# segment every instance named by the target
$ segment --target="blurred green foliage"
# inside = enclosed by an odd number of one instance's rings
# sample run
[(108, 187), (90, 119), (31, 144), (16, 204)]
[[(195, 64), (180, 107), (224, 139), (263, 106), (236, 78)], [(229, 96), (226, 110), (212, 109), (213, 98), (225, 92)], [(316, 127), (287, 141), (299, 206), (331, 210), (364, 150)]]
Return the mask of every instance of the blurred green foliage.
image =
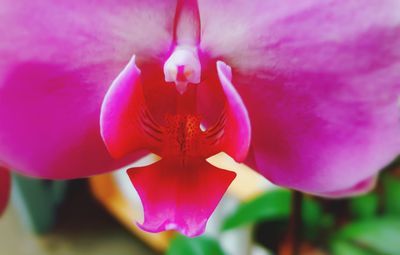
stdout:
[(350, 208), (353, 218), (348, 223), (333, 234), (330, 240), (330, 247), (333, 255), (400, 255), (400, 181), (399, 177), (386, 171), (381, 177), (378, 184), (378, 189), (365, 195), (348, 199), (350, 202)]
[(383, 217), (385, 218), (374, 218), (357, 222), (353, 222), (347, 225), (336, 234), (331, 243), (332, 250), (334, 255), (391, 255), (396, 255), (400, 254), (400, 218)]
[(383, 188), (383, 197), (384, 209), (386, 214), (392, 215), (400, 217), (400, 179), (396, 178), (393, 176), (389, 174), (384, 174), (381, 179), (382, 184)]
[(225, 254), (217, 241), (211, 238), (205, 237), (203, 236), (195, 238), (191, 238), (180, 235), (177, 235), (172, 241), (170, 245), (166, 254), (169, 255), (223, 255)]
[[(278, 189), (273, 191), (269, 191), (252, 200), (242, 204), (230, 215), (225, 220), (222, 225), (222, 230), (224, 231), (250, 224), (254, 224), (261, 221), (275, 221), (284, 219), (288, 221), (289, 219), (291, 208), (291, 192), (288, 190), (282, 189)], [(306, 230), (306, 234), (310, 237), (317, 235), (318, 228), (324, 226), (331, 224), (331, 220), (327, 215), (323, 215), (321, 205), (316, 201), (309, 197), (305, 197), (302, 204), (302, 214), (303, 220)]]
[(377, 194), (373, 193), (370, 193), (365, 195), (353, 198), (350, 202), (350, 210), (352, 214), (353, 217), (360, 219), (366, 219), (370, 218), (375, 217), (378, 211), (379, 202), (378, 199), (379, 199)]
[(262, 220), (281, 219), (289, 217), (290, 211), (290, 202), (291, 196), (289, 191), (281, 189), (269, 192), (267, 192), (252, 200), (242, 204), (230, 215), (226, 218), (222, 225), (222, 230), (230, 230), (247, 224), (251, 224)]

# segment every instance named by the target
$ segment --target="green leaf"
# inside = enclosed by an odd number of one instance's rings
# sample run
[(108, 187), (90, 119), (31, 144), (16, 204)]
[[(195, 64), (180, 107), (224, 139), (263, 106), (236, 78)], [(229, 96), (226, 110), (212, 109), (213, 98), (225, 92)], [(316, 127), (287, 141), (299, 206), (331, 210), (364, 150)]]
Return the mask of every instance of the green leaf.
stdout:
[(400, 254), (400, 219), (396, 218), (391, 218), (376, 218), (352, 223), (346, 226), (336, 234), (331, 243), (332, 251), (334, 255), (341, 255), (346, 254), (353, 255), (396, 255)]
[(355, 197), (350, 200), (350, 210), (353, 216), (357, 219), (365, 219), (372, 218), (377, 214), (378, 206), (379, 203), (377, 194), (373, 193), (368, 193), (370, 194), (362, 195), (364, 196)]
[(322, 210), (319, 204), (315, 201), (311, 199), (305, 198), (304, 197), (302, 208), (303, 220), (306, 225), (313, 226), (321, 224)]
[(270, 191), (261, 195), (253, 200), (242, 204), (237, 208), (235, 212), (226, 218), (222, 226), (222, 230), (229, 230), (243, 225), (248, 224), (254, 223), (262, 220), (281, 219), (289, 217), (291, 195), (289, 190), (278, 189), (278, 190)]
[(180, 235), (177, 235), (171, 242), (168, 248), (166, 255), (223, 255), (225, 254), (217, 241), (211, 238), (205, 237), (203, 236), (195, 238), (191, 238)]
[(303, 201), (302, 208), (302, 215), (304, 227), (304, 234), (307, 239), (313, 240), (317, 238), (319, 234), (321, 228), (326, 226), (332, 223), (328, 217), (328, 215), (323, 215), (321, 207), (316, 201), (309, 198), (305, 197)]
[(357, 246), (349, 242), (342, 241), (338, 241), (332, 244), (332, 251), (333, 255), (382, 255), (366, 250), (364, 250)]
[[(222, 226), (222, 230), (228, 230), (248, 224), (252, 224), (261, 221), (286, 219), (289, 217), (291, 208), (291, 191), (283, 189), (277, 189), (279, 190), (269, 191), (250, 201), (242, 204), (229, 216), (225, 220)], [(315, 230), (321, 220), (322, 215), (322, 211), (319, 204), (313, 200), (305, 197), (303, 201), (302, 211), (305, 224), (308, 227)]]
[(382, 177), (382, 181), (384, 190), (384, 205), (385, 213), (391, 215), (395, 216), (400, 214), (400, 180), (389, 174), (387, 174)]

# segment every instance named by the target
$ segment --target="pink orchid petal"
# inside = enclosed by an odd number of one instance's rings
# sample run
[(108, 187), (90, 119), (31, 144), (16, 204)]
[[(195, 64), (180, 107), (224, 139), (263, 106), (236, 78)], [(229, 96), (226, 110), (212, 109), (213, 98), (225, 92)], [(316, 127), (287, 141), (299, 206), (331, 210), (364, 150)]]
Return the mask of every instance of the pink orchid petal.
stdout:
[(135, 63), (135, 57), (134, 55), (128, 64), (114, 81), (108, 91), (102, 104), (100, 118), (101, 135), (111, 155), (115, 158), (121, 158), (137, 150), (146, 146), (145, 140), (146, 136), (142, 128), (141, 118), (146, 110), (140, 77), (140, 72)]
[(199, 235), (203, 233), (208, 219), (212, 213), (228, 187), (235, 177), (235, 173), (217, 168), (202, 160), (192, 161), (185, 167), (181, 167), (179, 163), (168, 159), (161, 159), (161, 160), (149, 166), (130, 169), (128, 173), (134, 186), (138, 192), (141, 198), (144, 210), (144, 222), (138, 225), (145, 230), (151, 232), (158, 232), (166, 230), (177, 230), (186, 235), (191, 237)]
[[(350, 2), (346, 1), (326, 0), (327, 1), (311, 0), (300, 1), (292, 0), (283, 0), (278, 2), (271, 0), (253, 0), (250, 5), (247, 1), (235, 0), (199, 0), (200, 16), (202, 31), (200, 48), (212, 58), (221, 58), (235, 69), (239, 68), (243, 71), (250, 71), (253, 75), (257, 71), (265, 71), (256, 75), (276, 75), (276, 71), (289, 73), (299, 68), (315, 70), (315, 68), (322, 68), (322, 70), (336, 69), (340, 68), (354, 70), (354, 66), (363, 67), (368, 67), (371, 54), (381, 53), (385, 48), (381, 46), (370, 52), (376, 42), (375, 36), (380, 34), (385, 37), (389, 36), (396, 37), (400, 18), (398, 11), (400, 4), (397, 0), (371, 0)], [(359, 60), (354, 62), (352, 57), (357, 50), (370, 54), (359, 54)], [(354, 48), (357, 42), (365, 47)], [(296, 58), (292, 58), (296, 51)], [(312, 58), (307, 58), (311, 53)], [(374, 60), (379, 61), (379, 57)]]
[[(252, 151), (248, 163), (276, 184), (314, 193), (330, 193), (347, 189), (374, 175), (394, 158), (400, 151), (399, 109), (397, 103), (400, 92), (400, 30), (399, 1), (319, 1), (255, 1), (253, 5), (238, 1), (199, 1), (203, 32), (201, 47), (213, 57), (223, 59), (233, 67), (233, 81), (248, 110), (252, 127)], [(233, 33), (231, 29), (220, 30), (225, 24), (235, 29)]]
[[(257, 96), (257, 91), (247, 90), (248, 95), (252, 95), (247, 104), (250, 116), (252, 116), (253, 138), (252, 145), (253, 161), (249, 163), (276, 184), (313, 193), (328, 193), (346, 189), (375, 174), (398, 155), (400, 149), (398, 113), (395, 96), (397, 91), (386, 85), (387, 91), (382, 91), (381, 87), (376, 87), (370, 95), (370, 99), (354, 100), (354, 98), (362, 98), (361, 94), (367, 83), (363, 83), (359, 93), (345, 92), (338, 92), (330, 94), (322, 90), (304, 91), (299, 93), (293, 90), (279, 89), (278, 85), (263, 96)], [(267, 109), (263, 113), (259, 112), (259, 108)], [(380, 100), (380, 95), (389, 99)], [(334, 86), (333, 82), (328, 86)]]
[(331, 192), (319, 194), (316, 194), (316, 195), (333, 198), (342, 198), (351, 196), (355, 196), (364, 194), (372, 190), (375, 186), (377, 180), (377, 176), (374, 176), (361, 181), (352, 187), (347, 189)]
[(0, 217), (1, 215), (5, 209), (8, 203), (9, 195), (10, 194), (11, 182), (10, 174), (8, 170), (4, 168), (0, 167)]
[(251, 136), (251, 128), (248, 113), (240, 96), (231, 82), (232, 76), (231, 68), (222, 61), (217, 61), (217, 70), (221, 85), (226, 97), (226, 103), (227, 119), (222, 140), (222, 150), (233, 157), (236, 161), (241, 162), (246, 158), (250, 144)]
[(109, 86), (133, 54), (139, 54), (142, 59), (153, 58), (161, 58), (169, 51), (174, 14), (175, 1), (156, 0), (110, 1), (101, 0), (87, 1), (53, 1), (47, 0), (36, 2), (25, 0), (3, 0), (1, 4), (0, 27), (1, 38), (0, 47), (0, 160), (18, 171), (28, 175), (50, 178), (69, 178), (86, 176), (110, 170), (121, 166), (136, 157), (117, 162), (110, 157), (101, 139), (98, 122), (101, 103)]

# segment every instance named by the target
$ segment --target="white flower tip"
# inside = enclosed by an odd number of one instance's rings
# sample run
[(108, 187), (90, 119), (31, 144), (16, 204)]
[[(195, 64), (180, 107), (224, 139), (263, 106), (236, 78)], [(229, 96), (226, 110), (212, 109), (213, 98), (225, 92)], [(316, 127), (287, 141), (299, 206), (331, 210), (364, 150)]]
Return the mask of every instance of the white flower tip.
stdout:
[(201, 66), (199, 58), (197, 53), (197, 49), (191, 47), (177, 46), (174, 51), (168, 59), (164, 65), (164, 73), (166, 82), (175, 82), (177, 90), (182, 95), (186, 90), (188, 83), (196, 84), (200, 83), (201, 79)]

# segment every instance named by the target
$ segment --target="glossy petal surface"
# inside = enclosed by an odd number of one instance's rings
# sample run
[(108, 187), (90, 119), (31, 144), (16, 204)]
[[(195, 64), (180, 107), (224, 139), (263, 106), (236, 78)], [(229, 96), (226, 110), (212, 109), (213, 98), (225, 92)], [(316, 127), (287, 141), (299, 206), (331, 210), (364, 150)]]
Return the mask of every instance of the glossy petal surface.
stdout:
[(204, 161), (191, 161), (184, 167), (169, 159), (162, 159), (152, 165), (146, 167), (130, 169), (128, 173), (132, 181), (142, 200), (145, 216), (144, 222), (138, 225), (143, 229), (150, 232), (157, 232), (174, 229), (188, 236), (195, 236), (203, 233), (208, 219), (230, 184), (235, 177), (235, 173), (217, 168)]
[(250, 144), (251, 138), (251, 129), (250, 122), (247, 110), (239, 94), (238, 94), (231, 81), (232, 77), (231, 67), (221, 61), (217, 61), (216, 66), (221, 85), (226, 98), (225, 108), (224, 112), (226, 115), (226, 121), (224, 129), (223, 137), (221, 138), (222, 142), (221, 148), (238, 162), (242, 161), (246, 158)]
[(8, 203), (11, 185), (11, 179), (9, 171), (4, 168), (0, 167), (0, 217), (1, 215), (5, 209)]
[(315, 194), (321, 196), (333, 198), (341, 198), (345, 197), (361, 195), (366, 193), (372, 190), (375, 186), (377, 180), (377, 176), (374, 176), (361, 181), (353, 186), (347, 189), (342, 190), (338, 190), (333, 192), (319, 194)]
[(109, 152), (115, 158), (120, 158), (129, 154), (139, 149), (146, 147), (150, 143), (146, 143), (146, 134), (143, 129), (143, 119), (146, 115), (146, 109), (142, 87), (140, 80), (140, 72), (135, 63), (135, 57), (133, 56), (129, 63), (113, 82), (103, 101), (101, 109), (100, 120), (101, 134)]
[(0, 14), (0, 32), (2, 36), (0, 43), (0, 118), (1, 122), (0, 135), (0, 161), (25, 174), (49, 178), (69, 178), (86, 176), (106, 171), (124, 165), (123, 161), (115, 162), (109, 155), (100, 137), (99, 124), (100, 105), (108, 88), (134, 53), (139, 54), (142, 60), (149, 58), (157, 59), (166, 54), (170, 46), (172, 24), (175, 1), (131, 1), (119, 0), (110, 2), (105, 0), (85, 1), (50, 1), (2, 0)]
[[(276, 184), (314, 193), (328, 193), (349, 189), (373, 175), (392, 160), (400, 151), (399, 109), (397, 102), (400, 92), (400, 17), (398, 13), (400, 6), (399, 1), (300, 1), (255, 1), (252, 5), (239, 1), (211, 1), (201, 0), (200, 7), (203, 33), (201, 47), (214, 57), (222, 59), (231, 65), (233, 70), (233, 81), (248, 110), (252, 127), (252, 152), (247, 162)], [(220, 30), (220, 26), (228, 25), (234, 29)]]

